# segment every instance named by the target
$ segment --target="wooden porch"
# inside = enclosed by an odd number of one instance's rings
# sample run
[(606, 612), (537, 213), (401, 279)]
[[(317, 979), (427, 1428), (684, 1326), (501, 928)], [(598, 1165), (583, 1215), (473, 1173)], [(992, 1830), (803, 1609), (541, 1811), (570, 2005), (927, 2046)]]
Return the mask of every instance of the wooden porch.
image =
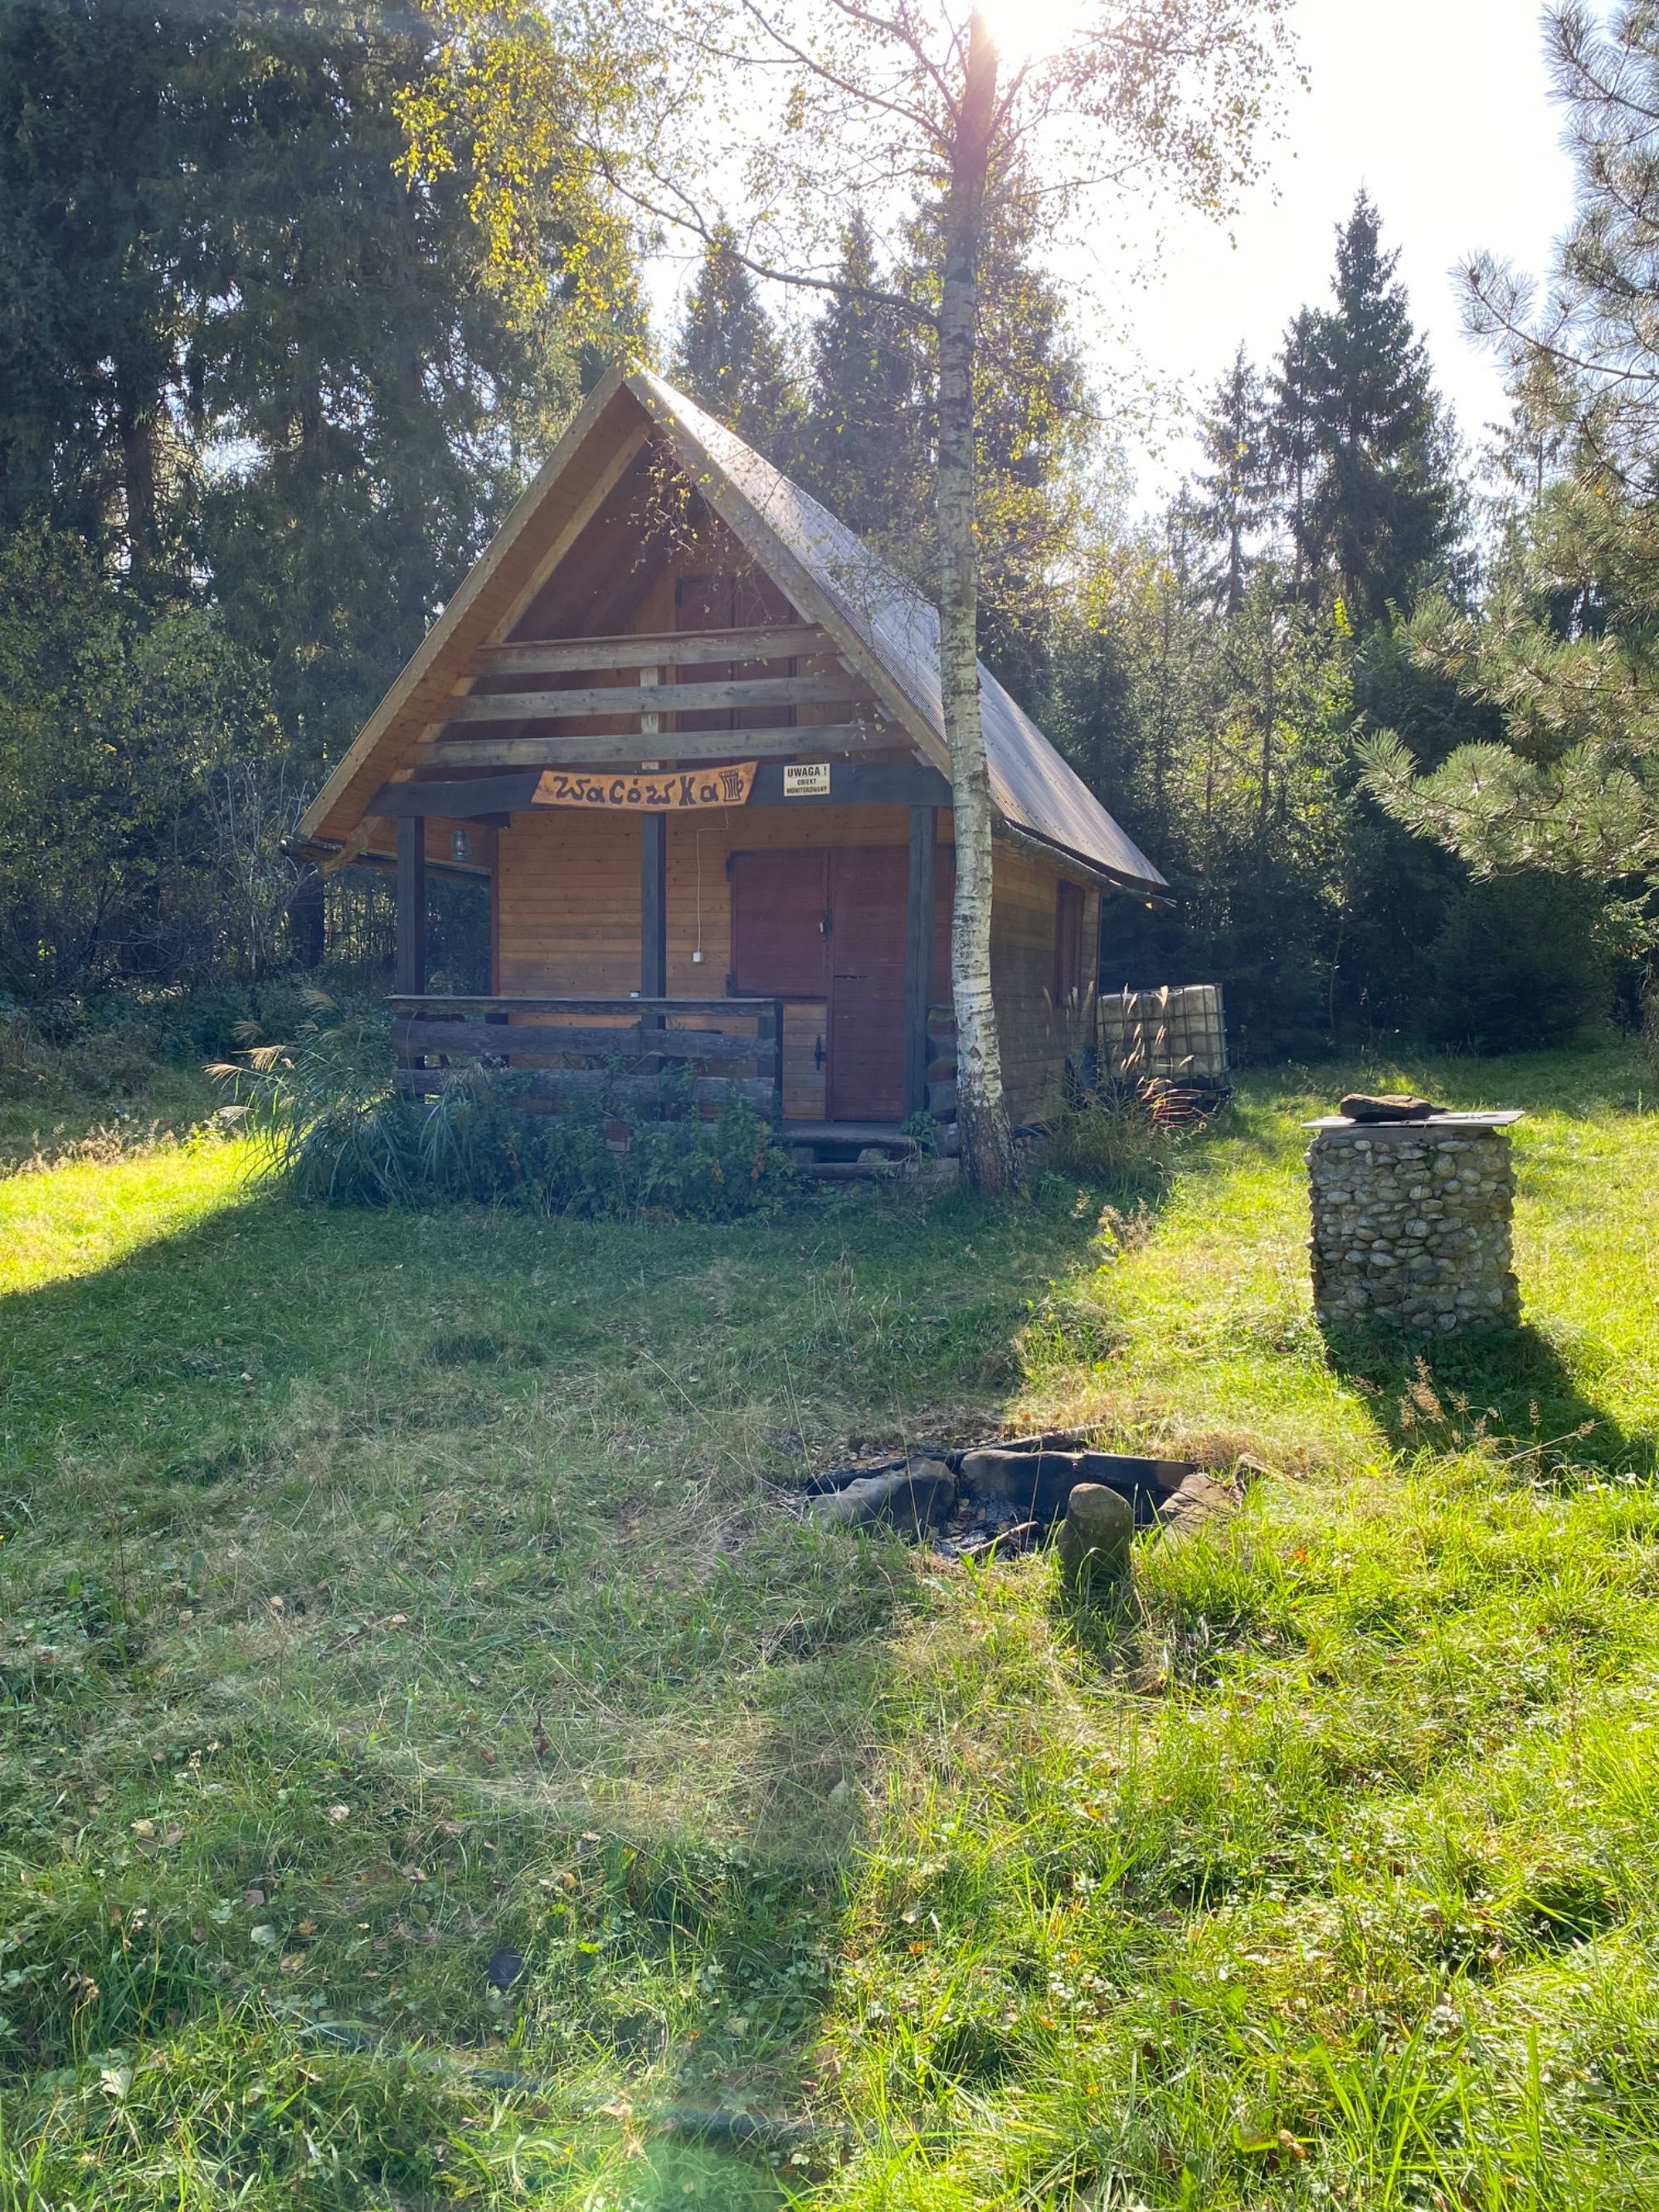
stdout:
[[(526, 1096), (550, 1104), (603, 1096), (623, 1103), (649, 1103), (666, 1066), (689, 1069), (690, 1100), (699, 1110), (714, 1115), (735, 1096), (780, 1126), (787, 1138), (831, 1160), (848, 1147), (913, 1146), (898, 1122), (831, 1120), (788, 1113), (784, 1059), (787, 1002), (781, 999), (586, 998), (399, 994), (391, 999), (396, 1086), (411, 1097), (439, 1096), (457, 1070), (513, 1071), (523, 1076)], [(948, 1121), (955, 1109), (953, 1018), (949, 1006), (929, 1006), (924, 1032), (927, 1099), (937, 1118)]]

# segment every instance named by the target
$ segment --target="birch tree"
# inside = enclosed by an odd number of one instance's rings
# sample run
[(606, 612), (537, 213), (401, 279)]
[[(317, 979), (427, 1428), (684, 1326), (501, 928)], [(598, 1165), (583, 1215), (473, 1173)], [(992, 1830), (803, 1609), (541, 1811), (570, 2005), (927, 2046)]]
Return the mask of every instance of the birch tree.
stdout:
[[(1127, 197), (1160, 191), (1224, 214), (1255, 172), (1288, 49), (1285, 0), (1006, 0), (1006, 13), (956, 0), (595, 0), (579, 35), (607, 40), (613, 57), (605, 81), (629, 88), (624, 129), (616, 105), (593, 115), (591, 153), (620, 199), (655, 226), (708, 244), (720, 235), (756, 276), (830, 296), (848, 295), (840, 240), (856, 210), (899, 227), (924, 208), (936, 211), (940, 266), (933, 300), (882, 292), (881, 301), (919, 324), (932, 345), (935, 386), (933, 460), (941, 699), (952, 780), (956, 868), (951, 958), (963, 1160), (971, 1182), (990, 1193), (1006, 1188), (1014, 1165), (990, 975), (993, 805), (980, 712), (976, 605), (982, 522), (976, 502), (975, 380), (988, 202), (1014, 187), (1036, 199), (1050, 240), (1121, 212)], [(483, 210), (507, 270), (526, 263), (515, 228), (513, 165), (474, 148), (473, 169), (495, 178)], [(429, 147), (412, 135), (416, 164), (444, 152), (447, 121), (434, 113)], [(490, 127), (498, 146), (509, 133), (497, 107)], [(464, 88), (453, 112), (478, 104)], [(453, 45), (465, 80), (466, 41)], [(471, 0), (482, 23), (498, 11)]]

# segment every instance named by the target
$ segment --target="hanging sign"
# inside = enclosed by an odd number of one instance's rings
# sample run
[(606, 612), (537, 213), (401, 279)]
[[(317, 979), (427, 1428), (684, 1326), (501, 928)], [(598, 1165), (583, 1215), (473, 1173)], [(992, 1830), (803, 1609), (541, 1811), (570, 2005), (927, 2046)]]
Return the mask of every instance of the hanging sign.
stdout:
[(713, 767), (644, 772), (549, 769), (542, 774), (532, 805), (623, 811), (679, 811), (742, 805), (748, 802), (757, 764), (751, 762)]

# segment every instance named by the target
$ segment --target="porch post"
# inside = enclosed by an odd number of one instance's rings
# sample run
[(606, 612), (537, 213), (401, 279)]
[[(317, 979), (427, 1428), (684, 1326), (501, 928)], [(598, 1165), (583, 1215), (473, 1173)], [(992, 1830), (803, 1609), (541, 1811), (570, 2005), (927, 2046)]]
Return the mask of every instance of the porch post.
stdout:
[(396, 990), (401, 994), (420, 994), (426, 991), (428, 979), (425, 822), (420, 817), (399, 817), (397, 824), (397, 893)]
[(654, 811), (641, 815), (641, 996), (646, 999), (666, 996), (666, 817), (663, 812)]
[(933, 805), (911, 808), (909, 830), (905, 980), (905, 1115), (927, 1110), (927, 1009), (931, 993), (932, 934), (937, 814)]

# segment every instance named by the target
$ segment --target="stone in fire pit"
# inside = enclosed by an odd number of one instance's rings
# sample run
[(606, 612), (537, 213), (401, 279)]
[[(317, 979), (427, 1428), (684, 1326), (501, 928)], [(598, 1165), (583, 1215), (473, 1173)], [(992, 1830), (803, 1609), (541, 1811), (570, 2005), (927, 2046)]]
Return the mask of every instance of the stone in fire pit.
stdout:
[(1419, 1334), (1449, 1334), (1465, 1328), (1516, 1322), (1521, 1309), (1511, 1263), (1511, 1219), (1514, 1183), (1509, 1133), (1520, 1111), (1458, 1114), (1431, 1110), (1409, 1119), (1358, 1119), (1344, 1113), (1304, 1125), (1315, 1133), (1308, 1154), (1312, 1202), (1311, 1252), (1315, 1307), (1321, 1326), (1335, 1329), (1381, 1320)]

